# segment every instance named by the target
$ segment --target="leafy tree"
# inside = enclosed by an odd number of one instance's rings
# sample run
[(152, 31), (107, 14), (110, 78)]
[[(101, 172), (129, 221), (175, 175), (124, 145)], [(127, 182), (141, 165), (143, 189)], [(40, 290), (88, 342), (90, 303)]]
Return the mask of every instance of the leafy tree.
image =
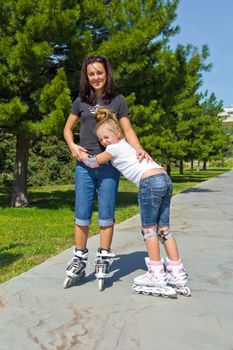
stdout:
[(60, 67), (61, 63), (58, 49), (76, 33), (76, 21), (79, 15), (79, 8), (75, 1), (60, 1), (56, 0), (40, 1), (27, 0), (6, 1), (0, 0), (0, 7), (1, 14), (0, 33), (0, 128), (5, 131), (16, 136), (16, 156), (11, 206), (21, 207), (28, 205), (27, 192), (27, 168), (30, 145), (39, 137), (53, 133), (59, 133), (64, 123), (64, 116), (68, 111), (70, 104), (70, 94), (67, 84), (64, 69)]
[(10, 185), (12, 182), (12, 170), (14, 166), (15, 152), (15, 137), (10, 134), (5, 133), (0, 131), (0, 185)]
[(230, 137), (226, 132), (223, 125), (223, 118), (219, 116), (219, 115), (222, 110), (222, 101), (218, 102), (215, 95), (212, 93), (209, 98), (206, 98), (202, 104), (203, 113), (202, 114), (202, 128), (200, 128), (200, 134), (202, 142), (202, 147), (199, 158), (201, 160), (203, 160), (203, 166), (205, 170), (206, 164), (208, 160), (215, 160), (223, 158), (225, 154), (229, 147)]
[(184, 159), (191, 157), (196, 154), (199, 147), (196, 135), (200, 124), (199, 120), (201, 111), (200, 103), (201, 95), (198, 91), (201, 85), (202, 71), (211, 68), (204, 63), (208, 55), (208, 48), (203, 46), (201, 53), (191, 45), (183, 46), (180, 44), (174, 52), (166, 46), (157, 53), (157, 60), (153, 62), (150, 68), (150, 78), (141, 89), (140, 96), (144, 103), (144, 107), (135, 106), (132, 108), (136, 117), (133, 118), (138, 133), (144, 147), (150, 151), (153, 156), (169, 164), (171, 160), (180, 160), (182, 174), (182, 163)]
[(2, 15), (0, 26), (1, 35), (0, 44), (0, 128), (6, 131), (16, 135), (16, 160), (12, 196), (12, 206), (23, 206), (28, 205), (27, 192), (27, 171), (29, 148), (42, 136), (61, 132), (62, 127), (71, 102), (70, 97), (70, 91), (73, 99), (78, 92), (77, 84), (81, 62), (86, 54), (102, 54), (107, 56), (112, 63), (115, 70), (119, 90), (126, 96), (131, 96), (135, 93), (135, 103), (140, 104), (144, 103), (144, 98), (140, 91), (142, 87), (150, 81), (151, 69), (156, 63), (160, 50), (177, 30), (171, 25), (176, 16), (176, 11), (179, 1), (143, 0), (100, 0), (63, 1), (59, 0), (30, 0), (26, 1), (22, 0), (0, 0), (0, 8)]
[(201, 111), (200, 102), (202, 94), (198, 91), (202, 83), (202, 72), (210, 70), (210, 66), (205, 63), (208, 56), (208, 48), (204, 45), (200, 53), (197, 48), (190, 45), (185, 46), (179, 45), (173, 55), (166, 55), (173, 64), (166, 65), (166, 83), (162, 90), (162, 95), (166, 98), (163, 100), (161, 99), (162, 106), (166, 112), (166, 120), (164, 120), (164, 129), (161, 134), (160, 145), (162, 151), (169, 161), (175, 159), (180, 161), (180, 173), (183, 174), (183, 160), (194, 159), (198, 153), (202, 144), (201, 138), (199, 132), (201, 126), (200, 119)]

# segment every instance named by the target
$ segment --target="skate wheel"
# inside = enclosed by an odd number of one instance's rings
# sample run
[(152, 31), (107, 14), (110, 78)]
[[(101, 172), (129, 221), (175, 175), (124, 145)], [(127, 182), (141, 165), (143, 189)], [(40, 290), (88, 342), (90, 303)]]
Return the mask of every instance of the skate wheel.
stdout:
[(140, 292), (134, 284), (132, 287), (132, 292), (135, 294), (140, 294)]
[(150, 292), (142, 291), (142, 294), (146, 296), (150, 295), (151, 293)]
[(102, 278), (98, 278), (98, 287), (99, 291), (102, 291), (104, 286), (104, 279)]
[(191, 295), (191, 292), (189, 288), (187, 287), (180, 287), (176, 288), (176, 290), (177, 294), (182, 295), (188, 297), (192, 296)]
[(141, 292), (137, 290), (132, 290), (134, 294), (140, 294)]
[(71, 285), (71, 278), (70, 277), (66, 277), (66, 279), (64, 281), (63, 285), (64, 289), (69, 288)]
[(162, 297), (167, 298), (172, 297), (172, 295), (167, 295), (169, 294), (162, 293), (162, 295), (161, 293)]
[(188, 297), (191, 296), (191, 292), (189, 288), (187, 287), (185, 287), (184, 290), (184, 294), (183, 295)]
[(83, 279), (84, 279), (85, 275), (86, 275), (84, 270), (79, 276), (73, 277), (67, 276), (63, 284), (64, 289), (68, 288), (74, 285)]

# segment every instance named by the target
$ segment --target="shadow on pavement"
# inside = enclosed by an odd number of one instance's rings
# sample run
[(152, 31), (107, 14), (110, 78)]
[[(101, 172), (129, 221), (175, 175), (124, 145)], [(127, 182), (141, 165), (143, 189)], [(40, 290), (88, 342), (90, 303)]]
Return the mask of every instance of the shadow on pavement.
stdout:
[(197, 188), (193, 187), (195, 188), (191, 188), (183, 191), (180, 193), (182, 194), (194, 192), (198, 193), (202, 193), (205, 192), (203, 193), (210, 192), (222, 192), (219, 190), (215, 190), (215, 191), (207, 189)]
[[(106, 278), (105, 281), (105, 289), (109, 288), (116, 282), (120, 280), (124, 277), (129, 275), (135, 271), (138, 270), (142, 270), (142, 269), (146, 270), (146, 266), (144, 260), (144, 259), (147, 255), (145, 251), (141, 251), (139, 252), (135, 252), (128, 254), (117, 255), (116, 259), (113, 264), (109, 274), (110, 274), (110, 277)], [(96, 280), (94, 273), (93, 271), (93, 273), (87, 276), (86, 281)], [(131, 282), (133, 283), (133, 278)]]

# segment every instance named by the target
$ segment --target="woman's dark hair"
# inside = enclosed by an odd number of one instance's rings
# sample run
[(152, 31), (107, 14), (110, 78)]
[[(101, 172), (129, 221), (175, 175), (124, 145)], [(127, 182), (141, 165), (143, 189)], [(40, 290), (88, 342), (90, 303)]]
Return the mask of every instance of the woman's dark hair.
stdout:
[(82, 64), (80, 75), (80, 96), (83, 101), (88, 103), (94, 106), (97, 102), (97, 97), (94, 90), (90, 85), (88, 80), (87, 71), (87, 66), (96, 62), (101, 63), (103, 66), (106, 72), (106, 83), (104, 92), (102, 96), (103, 101), (107, 104), (111, 102), (111, 101), (114, 96), (114, 90), (115, 84), (113, 76), (113, 70), (110, 63), (106, 57), (96, 55), (98, 56), (89, 56), (85, 58)]

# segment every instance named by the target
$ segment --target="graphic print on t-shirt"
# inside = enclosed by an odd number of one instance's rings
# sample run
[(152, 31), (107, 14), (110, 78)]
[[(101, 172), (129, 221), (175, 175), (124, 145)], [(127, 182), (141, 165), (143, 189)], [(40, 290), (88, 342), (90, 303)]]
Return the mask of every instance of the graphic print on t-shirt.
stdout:
[(99, 108), (102, 108), (102, 106), (98, 104), (94, 105), (96, 106), (90, 106), (89, 109), (90, 113), (94, 115), (96, 114), (96, 110)]

